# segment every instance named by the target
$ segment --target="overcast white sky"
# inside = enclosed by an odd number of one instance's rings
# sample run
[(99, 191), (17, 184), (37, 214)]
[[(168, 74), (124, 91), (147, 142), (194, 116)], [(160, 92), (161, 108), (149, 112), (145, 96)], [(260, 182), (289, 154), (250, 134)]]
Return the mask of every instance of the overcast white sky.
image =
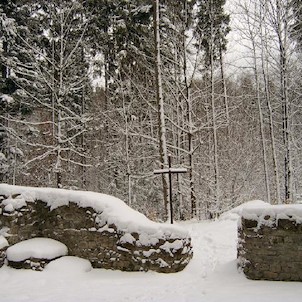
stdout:
[(226, 58), (226, 64), (232, 71), (236, 71), (240, 67), (245, 67), (249, 66), (247, 58), (248, 55), (246, 47), (244, 47), (242, 39), (239, 33), (237, 28), (240, 23), (240, 17), (239, 13), (238, 4), (236, 4), (239, 0), (227, 0), (225, 8), (230, 15), (231, 19), (230, 27), (231, 25), (231, 31), (227, 37), (228, 41), (228, 46)]

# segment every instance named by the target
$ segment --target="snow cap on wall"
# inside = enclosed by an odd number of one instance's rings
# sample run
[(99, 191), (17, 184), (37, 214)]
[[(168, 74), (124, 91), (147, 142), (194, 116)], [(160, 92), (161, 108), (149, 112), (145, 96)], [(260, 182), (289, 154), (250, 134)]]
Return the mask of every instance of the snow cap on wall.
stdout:
[(15, 186), (4, 184), (0, 184), (0, 195), (11, 196), (4, 200), (0, 201), (8, 212), (12, 212), (27, 204), (25, 202), (33, 202), (36, 200), (40, 200), (46, 203), (52, 210), (70, 203), (75, 203), (80, 207), (87, 208), (92, 207), (98, 214), (96, 221), (101, 226), (114, 224), (118, 229), (127, 233), (137, 232), (146, 234), (150, 240), (154, 237), (158, 239), (163, 237), (174, 238), (187, 238), (189, 235), (187, 231), (180, 227), (168, 224), (161, 224), (151, 221), (144, 215), (132, 209), (121, 200), (109, 195), (99, 193), (84, 191), (76, 191), (52, 188), (40, 188), (19, 186)]

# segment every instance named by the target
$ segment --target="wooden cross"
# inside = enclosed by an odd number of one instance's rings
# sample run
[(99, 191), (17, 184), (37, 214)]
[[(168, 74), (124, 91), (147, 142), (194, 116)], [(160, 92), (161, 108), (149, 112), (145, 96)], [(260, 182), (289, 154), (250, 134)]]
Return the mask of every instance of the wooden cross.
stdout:
[(170, 213), (170, 221), (172, 225), (173, 223), (173, 214), (172, 195), (172, 174), (177, 173), (186, 173), (188, 169), (184, 168), (172, 168), (171, 165), (171, 155), (168, 155), (168, 167), (169, 168), (165, 169), (154, 170), (154, 174), (169, 174), (169, 195)]

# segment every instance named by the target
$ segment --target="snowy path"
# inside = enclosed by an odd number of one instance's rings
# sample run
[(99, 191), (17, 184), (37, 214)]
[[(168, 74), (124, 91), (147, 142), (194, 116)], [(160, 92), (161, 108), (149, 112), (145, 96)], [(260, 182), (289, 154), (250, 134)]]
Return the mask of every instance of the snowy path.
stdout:
[(84, 302), (96, 301), (101, 302), (152, 302), (198, 302), (230, 301), (246, 302), (285, 301), (296, 302), (301, 301), (302, 291), (302, 283), (297, 283), (254, 281), (247, 280), (244, 275), (237, 272), (236, 265), (236, 241), (237, 237), (236, 222), (231, 220), (191, 223), (186, 223), (182, 225), (191, 231), (194, 248), (194, 256), (191, 262), (183, 272), (172, 274), (160, 274), (152, 272), (144, 273), (129, 273), (116, 271), (96, 270), (86, 273), (72, 269), (59, 272), (47, 271), (39, 272), (15, 270), (6, 267), (0, 268), (0, 302)]

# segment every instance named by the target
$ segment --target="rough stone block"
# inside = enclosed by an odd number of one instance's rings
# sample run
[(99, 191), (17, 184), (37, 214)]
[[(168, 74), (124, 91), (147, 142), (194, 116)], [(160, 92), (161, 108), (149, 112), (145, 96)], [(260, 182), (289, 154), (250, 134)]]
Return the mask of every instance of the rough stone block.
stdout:
[(4, 265), (6, 257), (6, 253), (4, 249), (0, 249), (0, 268)]
[(271, 280), (294, 281), (302, 281), (302, 210), (302, 205), (297, 205), (291, 206), (273, 206), (261, 209), (250, 210), (247, 216), (252, 214), (253, 219), (249, 220), (243, 211), (240, 228), (238, 230), (238, 265), (249, 279), (259, 280), (260, 279)]

